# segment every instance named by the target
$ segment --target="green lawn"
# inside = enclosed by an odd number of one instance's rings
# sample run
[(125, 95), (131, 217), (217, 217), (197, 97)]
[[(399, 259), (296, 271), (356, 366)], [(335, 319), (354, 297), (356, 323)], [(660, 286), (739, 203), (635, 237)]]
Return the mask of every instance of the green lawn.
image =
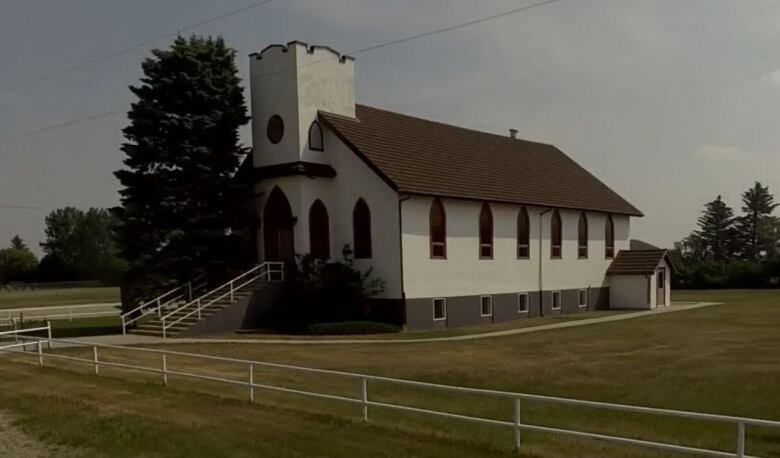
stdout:
[(114, 334), (122, 334), (121, 320), (119, 316), (107, 316), (105, 317), (84, 318), (74, 319), (73, 321), (65, 320), (56, 320), (51, 322), (52, 326), (52, 334), (54, 338), (64, 338), (94, 336)]
[(0, 290), (0, 309), (53, 306), (60, 305), (67, 305), (101, 303), (116, 303), (120, 301), (119, 288), (113, 287), (101, 287), (99, 288), (84, 288), (62, 289), (38, 290), (10, 291)]
[[(780, 291), (679, 292), (674, 299), (720, 301), (725, 305), (609, 323), (489, 339), (457, 342), (319, 346), (198, 344), (166, 346), (178, 350), (346, 370), (441, 383), (780, 420)], [(512, 431), (457, 421), (372, 409), (370, 424), (362, 424), (357, 406), (257, 391), (256, 405), (248, 405), (246, 389), (172, 377), (168, 389), (160, 388), (159, 376), (102, 368), (100, 378), (87, 375), (91, 367), (47, 360), (47, 365), (71, 369), (64, 371), (7, 361), (0, 368), (0, 409), (15, 416), (22, 430), (52, 445), (68, 447), (75, 456), (141, 456), (158, 457), (267, 456), (271, 457), (308, 456), (357, 457), (390, 456), (450, 457), (517, 456), (511, 449)], [(735, 433), (732, 427), (705, 422), (642, 416), (527, 402), (523, 406), (523, 419), (534, 424), (571, 428), (734, 451)], [(511, 404), (490, 398), (448, 394), (371, 382), (371, 399), (510, 420)], [(529, 432), (523, 436), (523, 457), (672, 457), (681, 455)], [(256, 369), (255, 381), (353, 396), (360, 392), (354, 380), (325, 376), (308, 376), (281, 370)], [(238, 380), (246, 380), (247, 367), (228, 363), (205, 365), (199, 360), (173, 356), (168, 362), (170, 369), (211, 374), (230, 374)], [(780, 458), (780, 431), (748, 428), (748, 454)], [(159, 356), (101, 349), (101, 359), (159, 365)], [(89, 350), (67, 350), (72, 354), (92, 355)]]

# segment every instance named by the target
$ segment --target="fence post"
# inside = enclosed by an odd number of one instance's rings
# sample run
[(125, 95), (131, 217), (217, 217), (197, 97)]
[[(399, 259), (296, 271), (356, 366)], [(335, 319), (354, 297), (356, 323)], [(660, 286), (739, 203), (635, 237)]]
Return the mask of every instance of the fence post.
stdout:
[(367, 379), (362, 377), (361, 382), (361, 387), (362, 413), (364, 421), (368, 421), (368, 400)]
[(254, 364), (250, 363), (249, 368), (249, 375), (250, 395), (250, 403), (254, 403)]
[(737, 424), (737, 447), (736, 456), (739, 458), (744, 458), (746, 449), (745, 444), (745, 425), (742, 421)]
[(188, 282), (187, 284), (188, 288), (188, 301), (191, 301), (192, 299), (192, 282)]
[(162, 317), (161, 321), (162, 327), (162, 336), (164, 340), (166, 337), (166, 330), (165, 317)]
[(232, 303), (234, 300), (234, 281), (232, 281), (229, 283), (230, 291), (230, 302)]
[(514, 398), (514, 433), (515, 449), (520, 451), (521, 441), (521, 432), (520, 428), (521, 422), (521, 407), (519, 398)]
[(161, 311), (161, 304), (159, 296), (156, 301), (157, 303), (157, 311), (158, 317), (160, 317), (162, 316)]
[(197, 307), (198, 317), (199, 321), (202, 317), (201, 316), (201, 301), (199, 297), (197, 300)]
[(126, 320), (124, 315), (121, 315), (122, 327), (123, 335), (126, 335)]
[(163, 381), (163, 385), (167, 387), (168, 383), (167, 362), (167, 356), (166, 354), (162, 354), (162, 367)]
[(97, 346), (93, 346), (93, 350), (94, 368), (94, 372), (96, 376), (99, 375), (99, 369), (98, 354), (98, 350)]
[(50, 351), (51, 349), (52, 343), (51, 338), (52, 340), (52, 334), (51, 321), (47, 320), (47, 336), (49, 340), (48, 341), (48, 347)]
[(43, 366), (44, 363), (43, 360), (42, 341), (38, 340), (37, 343), (38, 358), (39, 362), (39, 366)]

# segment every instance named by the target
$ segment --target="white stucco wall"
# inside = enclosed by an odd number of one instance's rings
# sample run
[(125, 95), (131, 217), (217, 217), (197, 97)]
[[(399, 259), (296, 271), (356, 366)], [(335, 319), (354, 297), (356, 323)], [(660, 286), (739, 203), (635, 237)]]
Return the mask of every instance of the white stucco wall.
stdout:
[[(647, 295), (648, 275), (617, 275), (609, 278), (611, 308), (622, 309), (647, 309), (654, 308), (655, 300), (655, 293), (654, 288), (651, 288), (650, 295), (650, 304), (647, 300)], [(654, 281), (654, 276), (651, 276), (650, 282)]]
[[(397, 194), (359, 158), (334, 135), (326, 130), (324, 152), (337, 172), (336, 178), (312, 178), (303, 176), (285, 177), (264, 180), (256, 186), (256, 193), (260, 195), (257, 206), (260, 217), (267, 197), (275, 186), (279, 186), (289, 200), (293, 215), (297, 220), (294, 227), (295, 253), (309, 253), (309, 209), (316, 199), (322, 200), (328, 210), (331, 243), (330, 248), (331, 258), (341, 260), (343, 246), (349, 244), (354, 251), (352, 220), (353, 207), (361, 196), (367, 203), (371, 211), (372, 249), (372, 259), (357, 259), (354, 264), (363, 271), (373, 267), (374, 275), (386, 282), (385, 292), (377, 297), (384, 298), (401, 298), (400, 249)], [(259, 258), (263, 260), (262, 226), (258, 234)]]
[[(406, 298), (471, 295), (486, 293), (508, 293), (522, 291), (536, 291), (539, 287), (539, 213), (543, 208), (528, 206), (531, 234), (530, 259), (516, 259), (516, 222), (521, 205), (503, 204), (491, 204), (494, 226), (494, 259), (480, 259), (478, 249), (478, 228), (481, 202), (451, 199), (442, 199), (445, 208), (447, 228), (447, 259), (430, 259), (429, 238), (429, 214), (432, 198), (412, 197), (402, 203), (402, 226), (404, 282)], [(587, 212), (589, 227), (589, 259), (577, 259), (577, 236), (579, 211), (560, 210), (563, 227), (563, 259), (550, 259), (550, 213), (543, 216), (542, 258), (543, 290), (557, 290), (605, 286), (605, 271), (613, 260), (605, 258), (604, 230), (607, 214)], [(615, 252), (629, 248), (629, 216), (613, 215), (615, 230)]]

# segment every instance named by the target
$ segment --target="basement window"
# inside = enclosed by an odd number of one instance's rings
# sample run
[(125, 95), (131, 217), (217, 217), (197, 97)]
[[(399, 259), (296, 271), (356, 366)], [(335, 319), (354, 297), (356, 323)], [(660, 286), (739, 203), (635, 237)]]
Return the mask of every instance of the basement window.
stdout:
[(584, 308), (588, 307), (588, 296), (587, 291), (586, 289), (582, 289), (578, 291), (578, 305), (580, 308)]
[(493, 316), (493, 305), (492, 296), (480, 296), (480, 313), (482, 317)]
[(434, 298), (433, 301), (433, 317), (434, 321), (439, 321), (446, 320), (447, 311), (446, 306), (446, 299), (442, 298)]
[(526, 293), (519, 293), (517, 298), (518, 302), (518, 313), (528, 313), (529, 311), (529, 295)]
[(552, 309), (555, 310), (560, 310), (561, 308), (561, 292), (559, 291), (553, 291), (552, 294)]

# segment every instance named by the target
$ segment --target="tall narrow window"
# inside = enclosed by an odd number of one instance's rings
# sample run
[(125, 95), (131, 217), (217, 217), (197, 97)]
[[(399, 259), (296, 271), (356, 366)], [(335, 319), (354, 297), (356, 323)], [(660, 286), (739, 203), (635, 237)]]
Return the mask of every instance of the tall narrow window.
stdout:
[(529, 216), (526, 208), (522, 207), (518, 213), (517, 224), (517, 255), (518, 259), (528, 259), (530, 252), (530, 225)]
[(370, 209), (364, 199), (360, 198), (354, 206), (353, 213), (354, 254), (356, 259), (367, 258), (372, 258), (372, 252), (371, 221)]
[(309, 149), (317, 151), (323, 151), (324, 147), (323, 134), (321, 126), (318, 121), (314, 121), (311, 125), (308, 133), (309, 139)]
[(310, 209), (309, 218), (310, 254), (316, 258), (325, 260), (330, 257), (329, 222), (328, 212), (322, 201), (318, 199), (312, 205)]
[(480, 258), (487, 259), (493, 258), (493, 219), (490, 207), (487, 203), (483, 203), (480, 213), (479, 220), (479, 228)]
[(446, 259), (446, 216), (443, 204), (439, 199), (434, 199), (430, 209), (429, 219), (430, 227), (430, 257), (436, 259)]
[(578, 228), (578, 258), (583, 259), (588, 259), (588, 224), (586, 214), (585, 212), (582, 212), (579, 219)]
[(605, 257), (608, 259), (612, 259), (615, 253), (614, 226), (613, 220), (611, 215), (608, 214), (605, 227)]
[(560, 214), (558, 210), (554, 210), (551, 220), (551, 258), (556, 259), (560, 259), (562, 256), (562, 224)]

